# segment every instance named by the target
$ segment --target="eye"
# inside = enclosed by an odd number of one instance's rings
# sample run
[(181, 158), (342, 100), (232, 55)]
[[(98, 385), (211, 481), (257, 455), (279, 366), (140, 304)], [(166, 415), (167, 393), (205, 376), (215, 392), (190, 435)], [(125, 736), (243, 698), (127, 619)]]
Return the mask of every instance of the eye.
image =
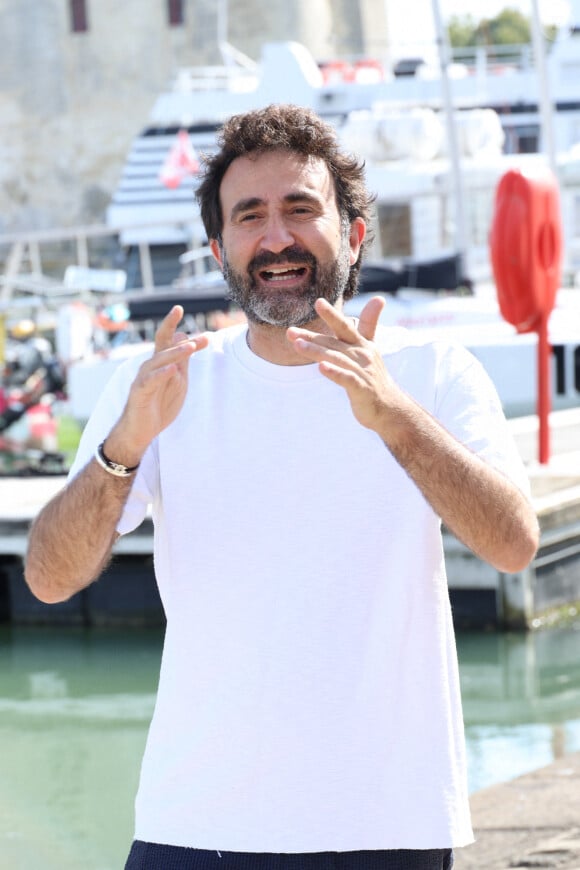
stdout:
[(305, 216), (309, 216), (315, 213), (311, 206), (303, 205), (297, 205), (291, 210), (291, 214), (298, 217)]

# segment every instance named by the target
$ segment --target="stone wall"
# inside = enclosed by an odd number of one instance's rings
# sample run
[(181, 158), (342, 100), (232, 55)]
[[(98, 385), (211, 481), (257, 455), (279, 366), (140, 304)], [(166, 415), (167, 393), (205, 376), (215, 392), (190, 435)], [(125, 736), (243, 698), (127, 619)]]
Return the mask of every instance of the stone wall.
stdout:
[(185, 0), (185, 25), (175, 28), (167, 24), (166, 0), (87, 0), (89, 28), (86, 33), (71, 33), (68, 0), (0, 0), (0, 33), (4, 34), (0, 63), (0, 233), (101, 222), (133, 137), (144, 127), (156, 96), (168, 83), (179, 66), (219, 62), (218, 36), (225, 36), (238, 49), (258, 59), (262, 42), (291, 39), (304, 43), (317, 58), (363, 53), (369, 33), (376, 44), (378, 33), (385, 28), (383, 0), (232, 0)]

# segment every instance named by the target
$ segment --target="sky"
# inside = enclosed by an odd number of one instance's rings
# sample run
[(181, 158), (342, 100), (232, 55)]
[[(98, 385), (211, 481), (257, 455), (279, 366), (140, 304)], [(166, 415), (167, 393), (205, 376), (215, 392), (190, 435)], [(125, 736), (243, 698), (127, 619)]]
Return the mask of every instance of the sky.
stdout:
[[(433, 12), (433, 0), (407, 0), (403, 3), (398, 0), (386, 0), (386, 6), (391, 46), (397, 46), (394, 53), (399, 56), (430, 56), (429, 45), (432, 52), (437, 50), (434, 41), (435, 30)], [(464, 16), (469, 14), (476, 20), (493, 17), (505, 8), (515, 8), (530, 18), (533, 13), (532, 0), (438, 0), (441, 17), (445, 20), (454, 15)], [(575, 15), (580, 25), (580, 0), (538, 0), (540, 18), (546, 24), (562, 24), (569, 20), (572, 8), (576, 8)]]

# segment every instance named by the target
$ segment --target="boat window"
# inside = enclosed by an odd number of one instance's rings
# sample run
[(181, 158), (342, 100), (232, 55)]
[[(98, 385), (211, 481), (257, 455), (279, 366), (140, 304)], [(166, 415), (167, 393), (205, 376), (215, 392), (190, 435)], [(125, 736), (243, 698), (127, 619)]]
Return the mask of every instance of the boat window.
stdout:
[(532, 124), (516, 125), (503, 128), (506, 135), (504, 146), (505, 153), (511, 154), (534, 153), (539, 150), (540, 141), (540, 128), (539, 124), (530, 123)]
[(410, 203), (378, 203), (377, 209), (381, 252), (383, 257), (395, 257), (408, 256), (412, 254), (411, 219)]
[(86, 0), (70, 0), (70, 16), (72, 32), (76, 33), (88, 31), (88, 22), (87, 5)]
[(178, 26), (184, 24), (184, 7), (183, 0), (168, 0), (168, 19), (170, 26)]

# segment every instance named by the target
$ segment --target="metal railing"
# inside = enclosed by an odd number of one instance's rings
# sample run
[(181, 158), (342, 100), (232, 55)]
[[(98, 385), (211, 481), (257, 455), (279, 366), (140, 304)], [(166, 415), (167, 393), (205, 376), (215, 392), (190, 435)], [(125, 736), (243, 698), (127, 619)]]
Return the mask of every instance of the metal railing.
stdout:
[[(6, 310), (17, 302), (36, 297), (49, 305), (71, 295), (71, 289), (67, 289), (64, 278), (67, 267), (76, 266), (86, 269), (110, 269), (119, 268), (118, 260), (123, 251), (118, 238), (118, 230), (104, 225), (89, 225), (66, 228), (0, 235), (0, 308)], [(146, 241), (136, 243), (141, 280), (140, 286), (131, 288), (134, 292), (150, 293), (159, 288), (155, 283), (151, 249), (152, 245)], [(202, 249), (198, 247), (190, 258), (195, 261), (212, 255), (208, 248)]]

